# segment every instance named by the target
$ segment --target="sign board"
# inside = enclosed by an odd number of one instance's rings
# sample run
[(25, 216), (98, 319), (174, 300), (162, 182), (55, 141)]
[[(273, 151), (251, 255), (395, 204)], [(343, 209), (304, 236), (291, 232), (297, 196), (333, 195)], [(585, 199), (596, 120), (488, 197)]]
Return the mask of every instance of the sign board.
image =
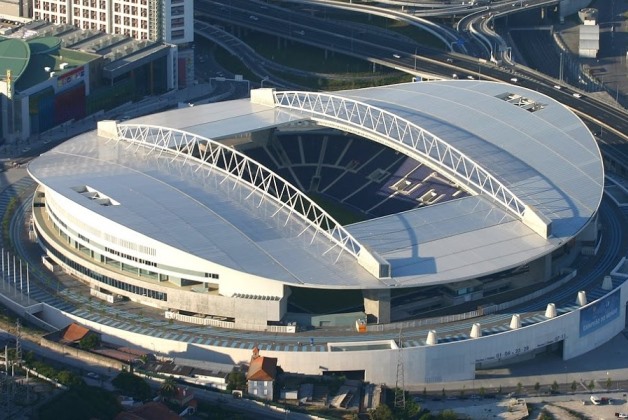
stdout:
[(603, 327), (613, 320), (620, 316), (620, 290), (616, 290), (616, 291), (586, 307), (580, 311), (580, 328), (579, 326), (580, 337), (583, 337)]

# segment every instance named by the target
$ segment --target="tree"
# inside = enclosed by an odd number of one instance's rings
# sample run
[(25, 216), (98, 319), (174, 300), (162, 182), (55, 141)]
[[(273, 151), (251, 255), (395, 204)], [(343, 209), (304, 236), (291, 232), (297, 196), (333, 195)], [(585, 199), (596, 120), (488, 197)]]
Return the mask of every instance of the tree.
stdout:
[(538, 382), (536, 382), (534, 386), (535, 393), (536, 392), (538, 393), (540, 389), (540, 383)]
[(611, 389), (612, 385), (612, 381), (610, 377), (607, 377), (606, 384), (606, 389), (609, 390)]
[(442, 390), (442, 396), (445, 397), (446, 397), (446, 392), (444, 388)]
[(522, 390), (523, 386), (521, 382), (518, 382), (517, 385), (517, 394), (520, 394)]
[(457, 420), (459, 417), (453, 410), (447, 409), (445, 410), (444, 410), (439, 414), (438, 419), (447, 420)]
[(88, 334), (79, 341), (79, 347), (84, 350), (91, 350), (99, 346), (100, 344), (100, 339), (98, 335), (93, 333), (89, 333), (91, 334)]
[(371, 420), (394, 420), (395, 418), (391, 409), (387, 404), (381, 403), (375, 410), (371, 411), (370, 416)]
[(176, 395), (177, 388), (177, 384), (175, 378), (171, 376), (168, 376), (161, 385), (159, 391), (160, 395), (163, 397), (167, 398)]
[(482, 386), (479, 391), (479, 395), (482, 397), (484, 397), (486, 392), (485, 388)]
[(69, 387), (78, 386), (84, 384), (84, 381), (73, 373), (66, 370), (62, 370), (56, 374), (56, 380), (60, 383)]
[(575, 392), (577, 388), (577, 384), (575, 380), (574, 380), (571, 385), (571, 391), (574, 392)]
[(550, 388), (552, 393), (556, 393), (558, 391), (559, 387), (559, 386), (556, 380), (552, 383), (552, 384)]
[(406, 401), (405, 408), (401, 414), (404, 419), (412, 419), (416, 417), (421, 411), (421, 406), (414, 401), (406, 391)]
[(590, 390), (588, 391), (593, 391), (595, 387), (595, 384), (593, 380), (591, 380), (587, 387)]
[(151, 393), (150, 387), (144, 379), (133, 374), (133, 373), (122, 371), (111, 381), (112, 385), (125, 395), (130, 396), (137, 400), (144, 401), (150, 397)]
[(232, 371), (228, 374), (227, 379), (227, 391), (238, 390), (246, 390), (246, 378), (245, 374), (238, 369), (234, 367)]

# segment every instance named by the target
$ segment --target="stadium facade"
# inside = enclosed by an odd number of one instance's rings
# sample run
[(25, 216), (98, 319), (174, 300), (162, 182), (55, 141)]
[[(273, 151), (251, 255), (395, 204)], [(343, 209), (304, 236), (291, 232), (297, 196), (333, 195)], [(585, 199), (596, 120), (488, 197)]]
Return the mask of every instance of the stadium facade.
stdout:
[[(541, 289), (570, 277), (569, 263), (598, 241), (598, 210), (603, 193), (604, 175), (600, 152), (590, 132), (571, 111), (548, 97), (521, 87), (489, 82), (449, 81), (397, 85), (333, 93), (253, 91), (250, 99), (170, 111), (125, 122), (101, 121), (97, 131), (79, 136), (40, 156), (29, 165), (29, 172), (39, 185), (33, 201), (34, 230), (49, 259), (92, 289), (96, 296), (122, 297), (165, 310), (166, 316), (208, 326), (263, 331), (291, 331), (290, 318), (297, 295), (320, 289), (332, 300), (335, 293), (353, 290), (363, 294), (362, 307), (370, 322), (364, 335), (301, 346), (269, 347), (264, 353), (277, 358), (284, 370), (297, 372), (362, 371), (366, 380), (394, 384), (399, 343), (380, 332), (412, 311), (403, 310), (429, 299), (441, 307), (490, 298), (492, 305), (508, 298), (506, 292)], [(567, 359), (592, 349), (622, 330), (627, 294), (622, 285), (603, 299), (612, 314), (601, 319), (590, 307), (550, 310), (528, 326), (514, 321), (509, 330), (483, 337), (478, 323), (466, 338), (447, 342), (438, 339), (438, 326), (417, 333), (417, 340), (403, 343), (407, 384), (472, 378), (476, 368), (559, 348)], [(235, 363), (249, 358), (249, 349), (159, 341), (160, 346), (193, 357), (230, 356)], [(312, 200), (321, 196), (362, 216), (358, 223), (338, 223), (338, 213)], [(115, 339), (146, 346), (140, 334), (119, 331), (107, 326), (91, 325)], [(406, 291), (419, 291), (408, 304), (394, 304)], [(427, 298), (419, 297), (424, 289), (433, 293)], [(306, 140), (314, 134), (319, 142)]]

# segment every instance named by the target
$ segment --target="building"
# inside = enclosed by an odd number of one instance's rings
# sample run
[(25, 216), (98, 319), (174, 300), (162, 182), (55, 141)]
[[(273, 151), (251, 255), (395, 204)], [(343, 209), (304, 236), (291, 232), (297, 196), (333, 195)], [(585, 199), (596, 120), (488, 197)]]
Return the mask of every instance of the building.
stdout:
[(149, 95), (159, 94), (177, 88), (177, 50), (171, 46), (151, 41), (137, 41), (121, 35), (107, 35), (101, 32), (79, 30), (69, 25), (52, 25), (46, 22), (38, 21), (12, 27), (6, 38), (0, 39), (0, 99), (2, 138), (10, 143), (29, 138), (71, 120), (78, 121), (91, 114)]
[(55, 24), (69, 24), (80, 29), (98, 31), (110, 34), (123, 35), (139, 40), (145, 40), (163, 42), (177, 45), (192, 43), (194, 38), (193, 29), (193, 2), (182, 0), (133, 0), (129, 1), (113, 0), (83, 0), (70, 2), (69, 0), (34, 0), (33, 9), (33, 19), (46, 21)]
[[(402, 343), (408, 384), (473, 378), (476, 368), (507, 363), (545, 351), (561, 351), (564, 358), (572, 358), (600, 344), (622, 329), (627, 297), (619, 275), (601, 295), (614, 313), (585, 329), (597, 300), (574, 307), (575, 293), (567, 303), (549, 301), (555, 310), (522, 319), (495, 315), (490, 328), (481, 328), (479, 317), (473, 332), (439, 337), (439, 327), (411, 320), (434, 308), (467, 318), (495, 314), (519, 303), (531, 301), (545, 305), (537, 296), (567, 285), (575, 273), (571, 266), (581, 253), (593, 252), (599, 242), (598, 209), (603, 195), (604, 171), (600, 152), (591, 133), (569, 109), (542, 94), (514, 85), (464, 80), (403, 84), (336, 93), (280, 92), (269, 89), (254, 90), (250, 99), (176, 110), (123, 122), (102, 121), (97, 131), (84, 134), (38, 157), (29, 166), (29, 172), (39, 185), (33, 203), (33, 224), (40, 244), (50, 258), (88, 287), (165, 310), (165, 317), (199, 325), (286, 333), (281, 344), (264, 344), (265, 355), (281, 358), (285, 371), (310, 374), (338, 371), (359, 371), (370, 382), (394, 384), (399, 352), (397, 320), (416, 327)], [(226, 338), (194, 342), (150, 338), (161, 347), (215, 361), (226, 355), (235, 363), (248, 361), (253, 344)], [(304, 326), (352, 325), (367, 316), (366, 331), (350, 339), (311, 338), (288, 328), (300, 314), (291, 308), (312, 305)], [(346, 206), (339, 218), (351, 210), (360, 221), (339, 221), (310, 198), (322, 193)], [(138, 345), (147, 345), (143, 335), (86, 319), (86, 325), (98, 325), (104, 333)], [(346, 311), (348, 300), (359, 309)]]
[(274, 383), (277, 373), (277, 358), (259, 356), (259, 349), (255, 346), (246, 377), (247, 381), (247, 393), (259, 398), (272, 401), (274, 398)]
[(61, 25), (71, 25), (76, 28), (132, 38), (137, 40), (164, 43), (177, 46), (179, 51), (176, 72), (179, 77), (178, 82), (182, 88), (191, 83), (194, 77), (192, 44), (194, 40), (193, 0), (73, 0), (33, 0), (33, 18)]

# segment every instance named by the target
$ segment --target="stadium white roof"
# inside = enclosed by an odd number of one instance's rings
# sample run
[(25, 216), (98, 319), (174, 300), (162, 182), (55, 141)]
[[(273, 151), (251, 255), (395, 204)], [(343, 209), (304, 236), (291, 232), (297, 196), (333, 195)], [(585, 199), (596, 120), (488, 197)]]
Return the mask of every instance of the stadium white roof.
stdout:
[[(75, 201), (81, 198), (71, 187), (87, 184), (122, 204), (105, 208), (85, 199), (82, 205), (142, 234), (219, 264), (297, 286), (331, 288), (373, 288), (424, 285), (464, 280), (519, 266), (553, 251), (584, 228), (597, 211), (603, 192), (603, 165), (595, 140), (580, 120), (564, 106), (543, 95), (512, 85), (472, 81), (452, 81), (406, 84), (342, 92), (335, 95), (356, 99), (404, 117), (455, 146), (489, 171), (525, 202), (551, 220), (553, 236), (545, 240), (506, 210), (483, 196), (474, 196), (347, 226), (347, 230), (360, 242), (391, 263), (392, 278), (379, 281), (363, 269), (351, 255), (322, 255), (321, 239), (302, 234), (303, 222), (286, 211), (274, 216), (274, 204), (264, 201), (261, 207), (242, 199), (246, 194), (227, 194), (236, 181), (220, 184), (219, 176), (204, 178), (192, 170), (180, 170), (191, 163), (176, 162), (143, 148), (127, 149), (124, 143), (108, 142), (93, 132), (77, 137), (40, 156), (28, 168), (35, 180)], [(293, 120), (309, 119), (307, 112), (286, 110), (239, 100), (164, 112), (130, 121), (182, 130), (212, 139), (233, 138), (248, 132), (269, 129)]]

